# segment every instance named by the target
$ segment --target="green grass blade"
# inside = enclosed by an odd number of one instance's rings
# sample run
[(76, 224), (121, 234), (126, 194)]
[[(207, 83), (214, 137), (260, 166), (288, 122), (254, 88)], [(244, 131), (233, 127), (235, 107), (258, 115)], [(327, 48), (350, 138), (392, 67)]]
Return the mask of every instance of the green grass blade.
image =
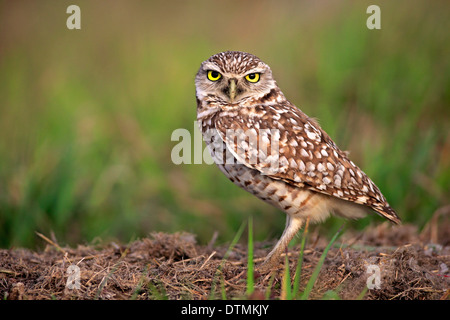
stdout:
[(301, 272), (303, 260), (304, 246), (305, 248), (306, 239), (308, 231), (309, 222), (309, 218), (306, 222), (302, 235), (301, 244), (301, 246), (297, 263), (296, 271), (295, 272), (293, 290), (293, 295), (294, 297), (298, 297), (299, 293), (299, 288), (301, 276)]
[(154, 300), (168, 300), (169, 298), (164, 286), (164, 285), (158, 278), (154, 280), (149, 282), (147, 286), (148, 290), (147, 291), (149, 299)]
[(368, 287), (366, 285), (363, 290), (361, 292), (357, 297), (356, 300), (363, 300), (368, 291)]
[(148, 265), (146, 265), (138, 283), (134, 290), (132, 296), (131, 294), (130, 300), (135, 300), (137, 299), (142, 288), (143, 284), (145, 280), (148, 275), (149, 270)]
[(292, 300), (291, 282), (289, 266), (289, 259), (287, 254), (286, 253), (285, 260), (285, 268), (282, 281), (281, 295), (281, 299), (284, 300)]
[(341, 300), (340, 296), (339, 296), (338, 292), (337, 292), (333, 290), (327, 290), (322, 297), (322, 300)]
[(245, 220), (241, 225), (232, 241), (225, 254), (223, 259), (222, 260), (221, 267), (227, 259), (230, 254), (239, 240), (245, 228), (246, 222), (245, 224)]
[(247, 296), (249, 296), (253, 293), (254, 289), (254, 273), (253, 252), (253, 221), (252, 216), (249, 217), (248, 226), (248, 255), (247, 276), (247, 293), (246, 291)]
[(310, 279), (307, 284), (306, 288), (301, 297), (301, 300), (307, 300), (312, 289), (318, 276), (325, 259), (328, 252), (331, 247), (335, 241), (340, 235), (343, 228), (345, 224), (343, 224), (333, 237), (325, 249), (320, 258), (316, 267), (313, 272)]
[[(225, 262), (228, 258), (234, 247), (237, 243), (242, 235), (243, 232), (245, 228), (246, 222), (245, 224), (245, 220), (241, 225), (229, 246), (214, 276), (211, 286), (210, 300), (215, 298), (214, 294), (216, 286), (217, 277), (221, 275), (222, 273), (222, 269)], [(224, 299), (224, 291), (222, 288), (222, 299), (226, 300), (226, 296)]]
[(225, 284), (225, 280), (223, 275), (221, 272), (220, 277), (221, 282), (220, 280), (221, 292), (221, 299), (223, 300), (227, 300)]
[(265, 294), (265, 299), (268, 300), (270, 299), (270, 296), (273, 283), (275, 279), (275, 275), (277, 274), (273, 273), (272, 273), (268, 283), (267, 288)]

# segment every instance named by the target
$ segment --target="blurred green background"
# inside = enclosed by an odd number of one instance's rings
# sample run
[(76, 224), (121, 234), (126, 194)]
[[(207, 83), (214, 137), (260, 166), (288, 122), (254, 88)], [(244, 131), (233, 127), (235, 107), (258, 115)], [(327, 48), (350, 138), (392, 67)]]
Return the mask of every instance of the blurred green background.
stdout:
[[(449, 203), (450, 165), (450, 3), (446, 1), (85, 1), (0, 1), (0, 247), (20, 246), (35, 247), (43, 243), (34, 233), (53, 234), (60, 243), (74, 245), (100, 239), (127, 242), (155, 231), (196, 233), (199, 243), (207, 243), (217, 230), (221, 242), (230, 241), (242, 222), (253, 216), (256, 240), (279, 238), (284, 226), (285, 215), (230, 183), (214, 165), (198, 164), (173, 165), (170, 151), (178, 142), (170, 140), (173, 130), (184, 127), (194, 134), (196, 114), (194, 77), (201, 62), (211, 55), (224, 50), (250, 51), (270, 65), (277, 82), (287, 97), (307, 114), (318, 119), (322, 126), (342, 149), (350, 151), (352, 160), (372, 178), (404, 221), (422, 228), (437, 209)], [(366, 7), (375, 3), (381, 7), (381, 30), (368, 30)], [(66, 9), (72, 3), (81, 7), (81, 30), (68, 30)], [(375, 215), (351, 224), (358, 229), (384, 221)], [(324, 233), (342, 223), (341, 219), (333, 218), (320, 227)]]

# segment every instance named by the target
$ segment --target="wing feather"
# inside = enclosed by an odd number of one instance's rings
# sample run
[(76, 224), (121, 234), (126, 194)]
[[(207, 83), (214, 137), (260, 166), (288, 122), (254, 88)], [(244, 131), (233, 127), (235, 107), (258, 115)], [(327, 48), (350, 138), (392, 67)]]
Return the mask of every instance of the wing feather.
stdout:
[(376, 211), (390, 220), (398, 223), (399, 219), (395, 213), (389, 206), (380, 191), (367, 175), (351, 161), (347, 157), (346, 153), (340, 150), (327, 134), (322, 130), (316, 121), (310, 118), (289, 102), (273, 105), (260, 105), (221, 112), (215, 118), (215, 127), (227, 148), (239, 162), (274, 179), (282, 180), (289, 184), (300, 187), (306, 187), (311, 190), (331, 196), (371, 207)]

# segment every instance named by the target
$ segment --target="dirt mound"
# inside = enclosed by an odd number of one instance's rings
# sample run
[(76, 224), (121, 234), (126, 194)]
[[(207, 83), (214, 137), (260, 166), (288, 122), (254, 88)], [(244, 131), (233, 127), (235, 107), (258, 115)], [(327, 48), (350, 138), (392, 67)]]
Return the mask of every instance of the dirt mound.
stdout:
[[(96, 246), (80, 245), (76, 248), (62, 248), (53, 241), (44, 237), (49, 244), (43, 252), (35, 252), (24, 249), (0, 249), (0, 293), (2, 299), (186, 299), (261, 298), (279, 299), (282, 295), (283, 264), (273, 275), (255, 273), (255, 290), (252, 296), (246, 296), (247, 252), (245, 245), (237, 244), (226, 259), (227, 246), (201, 246), (196, 243), (194, 235), (186, 233), (167, 234), (155, 233), (146, 238), (124, 245), (111, 244)], [(439, 244), (429, 244), (430, 234), (427, 230), (419, 237), (415, 228), (411, 226), (388, 227), (384, 224), (359, 234), (345, 234), (340, 238), (341, 242), (330, 249), (309, 297), (313, 299), (325, 298), (354, 299), (448, 299), (450, 291), (450, 249), (448, 236), (444, 227), (439, 233)], [(312, 232), (305, 249), (301, 275), (300, 290), (304, 289), (328, 241)], [(256, 267), (270, 249), (272, 243), (256, 243), (254, 250)], [(288, 251), (290, 275), (294, 277), (299, 247), (295, 246)]]

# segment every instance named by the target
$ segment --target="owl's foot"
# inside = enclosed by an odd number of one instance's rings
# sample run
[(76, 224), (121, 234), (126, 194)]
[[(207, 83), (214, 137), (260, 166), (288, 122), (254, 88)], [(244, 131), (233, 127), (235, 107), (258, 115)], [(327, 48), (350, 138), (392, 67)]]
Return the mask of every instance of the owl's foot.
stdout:
[(275, 272), (279, 270), (282, 266), (281, 261), (282, 260), (278, 258), (280, 257), (273, 257), (270, 259), (266, 258), (260, 265), (256, 266), (256, 269), (259, 273), (264, 274)]
[(301, 227), (302, 225), (302, 219), (294, 219), (287, 215), (286, 220), (286, 226), (284, 231), (280, 239), (261, 265), (257, 267), (258, 271), (262, 273), (267, 273), (276, 270), (282, 266), (280, 259), (281, 254), (285, 251), (289, 243)]

